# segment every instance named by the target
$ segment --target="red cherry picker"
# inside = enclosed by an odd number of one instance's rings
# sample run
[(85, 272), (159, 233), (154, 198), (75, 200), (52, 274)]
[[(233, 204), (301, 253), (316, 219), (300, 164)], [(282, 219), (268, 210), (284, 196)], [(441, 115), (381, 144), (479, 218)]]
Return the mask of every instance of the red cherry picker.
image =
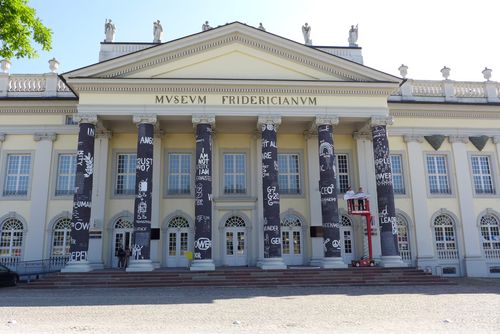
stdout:
[(367, 197), (363, 195), (361, 196), (355, 195), (347, 199), (348, 213), (351, 215), (357, 215), (364, 216), (365, 218), (367, 229), (368, 254), (368, 258), (363, 257), (358, 260), (352, 260), (352, 267), (371, 267), (375, 266), (375, 261), (373, 260), (372, 245), (372, 235), (371, 230), (372, 217), (370, 211), (369, 201)]

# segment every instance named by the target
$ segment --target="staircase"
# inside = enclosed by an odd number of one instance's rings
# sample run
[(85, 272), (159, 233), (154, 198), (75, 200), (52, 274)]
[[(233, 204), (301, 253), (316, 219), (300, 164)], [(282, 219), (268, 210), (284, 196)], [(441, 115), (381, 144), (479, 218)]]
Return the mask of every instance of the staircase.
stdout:
[(284, 270), (263, 270), (253, 267), (228, 268), (224, 267), (207, 272), (190, 271), (186, 269), (178, 269), (174, 270), (164, 268), (149, 272), (127, 272), (113, 269), (99, 270), (87, 273), (63, 273), (49, 274), (36, 281), (26, 284), (19, 284), (20, 288), (34, 289), (41, 288), (113, 288), (176, 287), (266, 287), (289, 286), (383, 286), (455, 284), (443, 278), (434, 276), (415, 268), (356, 268), (334, 269), (322, 269), (314, 267), (294, 267)]

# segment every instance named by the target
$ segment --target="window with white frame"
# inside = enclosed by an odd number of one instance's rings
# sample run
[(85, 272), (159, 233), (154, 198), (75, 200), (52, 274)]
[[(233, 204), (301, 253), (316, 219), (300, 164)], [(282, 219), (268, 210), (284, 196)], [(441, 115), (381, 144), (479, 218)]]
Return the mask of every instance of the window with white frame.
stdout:
[(22, 222), (15, 218), (11, 218), (4, 221), (2, 225), (0, 237), (0, 257), (21, 257), (23, 241), (23, 226)]
[(471, 156), (472, 178), (473, 176), (474, 187), (476, 194), (495, 194), (495, 189), (493, 183), (490, 161), (490, 156), (478, 155), (476, 156)]
[(451, 194), (451, 190), (449, 181), (447, 155), (427, 155), (427, 170), (429, 185), (429, 189), (431, 194)]
[(70, 239), (71, 225), (71, 218), (63, 218), (58, 220), (54, 226), (53, 235), (53, 239), (51, 256), (56, 257), (64, 256), (69, 255), (70, 243), (71, 237)]
[(136, 165), (136, 153), (118, 153), (117, 156), (117, 164), (116, 177), (115, 194), (120, 195), (130, 195), (135, 194)]
[(299, 154), (287, 153), (285, 154), (278, 154), (278, 165), (279, 171), (278, 175), (279, 181), (279, 188), (280, 194), (299, 194), (301, 190), (300, 187), (299, 157)]
[(224, 177), (223, 180), (224, 194), (242, 194), (246, 193), (246, 153), (223, 153), (223, 173)]
[(29, 181), (31, 170), (31, 154), (7, 154), (7, 162), (5, 180), (3, 192), (3, 196), (26, 196), (28, 192)]
[(74, 194), (75, 181), (76, 167), (76, 154), (59, 154), (58, 159), (57, 179), (56, 183), (55, 196), (61, 196), (70, 195)]
[(495, 216), (491, 214), (486, 214), (481, 217), (480, 222), (480, 228), (482, 244), (483, 249), (487, 258), (500, 258), (500, 223), (499, 219)]
[(449, 216), (445, 214), (437, 216), (434, 221), (434, 225), (435, 243), (438, 254), (438, 259), (454, 259), (458, 258), (458, 254), (455, 234), (454, 223), (453, 219)]
[(411, 260), (411, 253), (409, 239), (408, 224), (406, 219), (402, 215), (396, 214), (397, 227), (398, 245), (399, 251), (403, 261), (407, 261)]
[(337, 174), (337, 187), (339, 193), (345, 193), (348, 189), (350, 185), (349, 170), (349, 163), (348, 154), (335, 154), (335, 157), (337, 169), (336, 168)]
[(191, 194), (191, 153), (168, 153), (168, 179), (167, 190), (168, 194), (182, 195)]
[(394, 194), (405, 194), (405, 187), (403, 171), (402, 159), (402, 155), (400, 154), (391, 154), (390, 156), (392, 175), (393, 186)]

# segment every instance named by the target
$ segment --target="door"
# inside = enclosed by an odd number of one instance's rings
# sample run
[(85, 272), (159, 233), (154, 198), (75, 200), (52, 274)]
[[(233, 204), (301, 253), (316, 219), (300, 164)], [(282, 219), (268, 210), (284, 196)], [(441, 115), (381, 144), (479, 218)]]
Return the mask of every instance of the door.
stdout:
[(247, 266), (246, 241), (246, 229), (242, 228), (233, 228), (226, 228), (225, 235), (226, 246), (225, 249), (225, 265), (230, 266)]
[(184, 228), (180, 229), (169, 229), (167, 232), (167, 267), (189, 267), (189, 261), (185, 254), (189, 249), (189, 230)]
[(121, 247), (125, 250), (128, 247), (130, 250), (132, 247), (132, 237), (133, 229), (122, 229), (118, 230), (115, 230), (114, 235), (114, 250), (113, 254), (112, 267), (117, 268), (118, 266), (118, 260), (117, 253), (119, 248)]
[(282, 258), (286, 265), (303, 265), (303, 246), (302, 225), (302, 221), (297, 215), (293, 214), (287, 214), (281, 222), (282, 250)]
[(351, 261), (354, 260), (354, 239), (352, 223), (351, 219), (348, 217), (343, 215), (341, 218), (340, 236), (341, 240), (341, 253), (343, 262), (347, 264), (351, 264)]

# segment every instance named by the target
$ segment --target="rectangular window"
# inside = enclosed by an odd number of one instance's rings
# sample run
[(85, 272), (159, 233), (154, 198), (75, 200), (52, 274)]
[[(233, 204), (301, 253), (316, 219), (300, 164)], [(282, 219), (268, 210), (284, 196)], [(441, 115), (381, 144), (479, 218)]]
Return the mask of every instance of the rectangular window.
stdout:
[(56, 184), (55, 195), (58, 196), (70, 195), (74, 194), (75, 181), (76, 167), (76, 154), (59, 154), (58, 160), (57, 179)]
[(335, 157), (337, 168), (337, 184), (338, 192), (341, 193), (345, 193), (348, 189), (350, 184), (349, 173), (349, 164), (348, 155), (346, 154), (336, 154)]
[(278, 154), (279, 182), (279, 192), (282, 194), (300, 194), (300, 183), (299, 160), (299, 154)]
[(451, 191), (449, 183), (448, 168), (447, 157), (444, 155), (427, 155), (427, 171), (429, 184), (430, 194), (451, 194)]
[(242, 153), (227, 153), (223, 155), (224, 181), (224, 194), (242, 194), (246, 193), (246, 154)]
[(136, 165), (136, 154), (122, 154), (117, 154), (117, 164), (116, 183), (115, 194), (120, 195), (130, 195), (135, 194)]
[(31, 154), (7, 154), (7, 163), (5, 181), (3, 192), (3, 196), (26, 196), (28, 192), (28, 188), (30, 175), (31, 161)]
[(191, 153), (168, 153), (168, 167), (169, 165), (168, 174), (168, 183), (167, 187), (168, 191), (168, 194), (173, 194), (177, 195), (184, 194), (191, 194)]
[(403, 172), (402, 167), (402, 155), (400, 154), (396, 154), (394, 155), (390, 155), (392, 175), (394, 194), (405, 194), (405, 188)]
[(489, 156), (471, 156), (472, 175), (474, 183), (474, 187), (476, 194), (495, 194), (495, 190), (493, 184), (492, 175), (490, 166), (490, 160)]

